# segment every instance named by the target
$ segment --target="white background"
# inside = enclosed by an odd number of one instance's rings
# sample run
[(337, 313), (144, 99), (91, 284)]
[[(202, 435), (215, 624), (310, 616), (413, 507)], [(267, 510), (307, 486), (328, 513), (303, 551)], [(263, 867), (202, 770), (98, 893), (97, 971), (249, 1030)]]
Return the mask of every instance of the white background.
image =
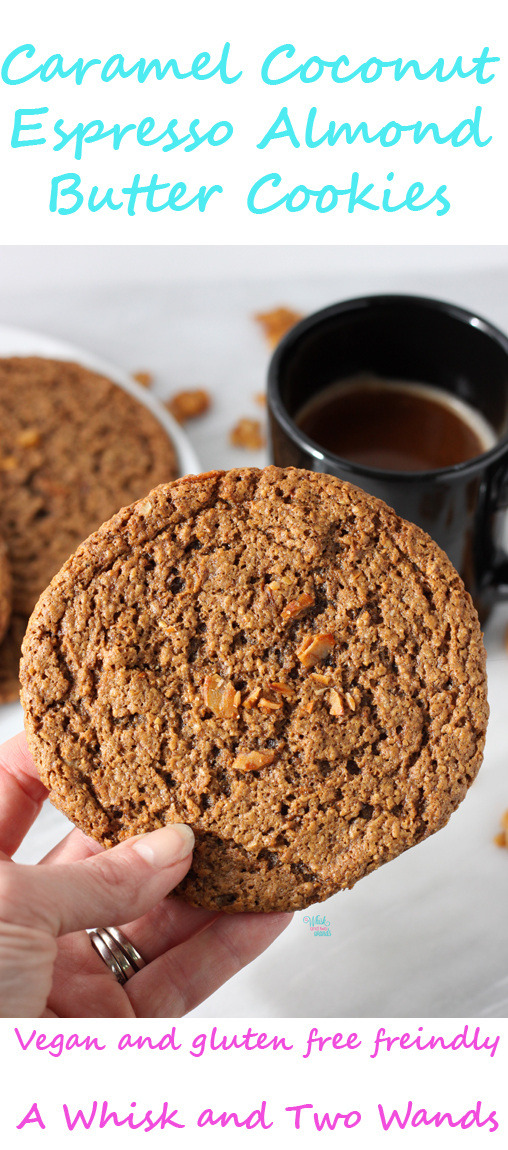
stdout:
[[(229, 74), (244, 73), (236, 84), (224, 85), (218, 76), (206, 81), (148, 78), (142, 86), (135, 78), (101, 83), (98, 69), (90, 69), (79, 88), (72, 79), (34, 80), (11, 88), (1, 83), (0, 143), (3, 177), (0, 189), (0, 241), (10, 243), (255, 243), (499, 243), (508, 240), (505, 209), (506, 7), (501, 0), (428, 0), (423, 9), (401, 0), (364, 0), (360, 6), (327, 0), (311, 7), (303, 0), (258, 0), (251, 11), (235, 0), (194, 0), (193, 5), (133, 0), (90, 0), (74, 21), (67, 0), (24, 0), (23, 4), (5, 6), (2, 18), (2, 59), (20, 44), (32, 43), (37, 51), (32, 60), (19, 59), (12, 74), (21, 76), (59, 51), (67, 69), (78, 57), (106, 59), (115, 52), (124, 54), (126, 68), (140, 58), (176, 58), (182, 71), (188, 71), (195, 56), (206, 49), (217, 64), (225, 41), (231, 42)], [(409, 72), (399, 83), (388, 73), (375, 83), (334, 84), (327, 72), (316, 83), (304, 84), (299, 79), (271, 88), (260, 82), (260, 66), (269, 52), (283, 43), (294, 44), (296, 55), (284, 64), (292, 67), (316, 54), (331, 61), (346, 54), (354, 68), (374, 55), (386, 60), (416, 58), (425, 71), (442, 56), (448, 72), (460, 54), (467, 69), (487, 44), (500, 61), (491, 84), (479, 85), (475, 78), (419, 81)], [(252, 183), (269, 172), (279, 172), (283, 178), (276, 197), (302, 183), (316, 189), (328, 184), (347, 189), (352, 171), (359, 171), (361, 188), (374, 182), (373, 200), (379, 204), (388, 172), (394, 171), (392, 202), (400, 202), (413, 181), (424, 182), (427, 199), (444, 183), (453, 206), (446, 216), (436, 216), (436, 204), (422, 212), (374, 212), (359, 207), (349, 216), (345, 196), (329, 214), (319, 215), (312, 203), (302, 212), (290, 213), (284, 208), (260, 217), (248, 213), (245, 200)], [(256, 147), (285, 105), (301, 141), (309, 108), (318, 107), (314, 136), (323, 134), (330, 120), (355, 126), (365, 119), (371, 135), (389, 121), (437, 123), (443, 136), (464, 119), (473, 117), (476, 105), (482, 106), (482, 138), (494, 136), (488, 147), (436, 145), (429, 136), (416, 147), (408, 132), (394, 148), (358, 141), (296, 150), (288, 139), (273, 142), (262, 152)], [(224, 192), (213, 196), (204, 214), (195, 206), (183, 212), (148, 213), (140, 196), (135, 217), (105, 208), (93, 215), (85, 205), (73, 215), (49, 214), (50, 178), (66, 172), (79, 172), (85, 194), (96, 184), (101, 196), (112, 186), (117, 203), (137, 172), (145, 185), (155, 171), (166, 182), (184, 181), (193, 195), (201, 185), (222, 184)], [(151, 114), (162, 132), (169, 119), (178, 118), (178, 132), (196, 117), (205, 129), (221, 119), (232, 122), (235, 135), (220, 148), (204, 144), (193, 152), (139, 146), (132, 131), (115, 152), (110, 139), (85, 146), (82, 160), (74, 159), (72, 143), (57, 153), (52, 125), (61, 117), (67, 127), (101, 118), (105, 125), (134, 123)], [(14, 112), (19, 107), (49, 107), (44, 119), (46, 145), (10, 149)]]

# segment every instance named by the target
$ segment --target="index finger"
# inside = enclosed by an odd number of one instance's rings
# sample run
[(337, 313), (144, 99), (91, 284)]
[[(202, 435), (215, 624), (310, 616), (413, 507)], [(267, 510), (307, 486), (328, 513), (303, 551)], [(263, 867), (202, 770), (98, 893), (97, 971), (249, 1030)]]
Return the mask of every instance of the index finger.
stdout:
[(17, 850), (38, 814), (48, 793), (38, 776), (34, 763), (27, 746), (25, 733), (22, 732), (9, 740), (0, 747), (0, 851), (10, 858)]

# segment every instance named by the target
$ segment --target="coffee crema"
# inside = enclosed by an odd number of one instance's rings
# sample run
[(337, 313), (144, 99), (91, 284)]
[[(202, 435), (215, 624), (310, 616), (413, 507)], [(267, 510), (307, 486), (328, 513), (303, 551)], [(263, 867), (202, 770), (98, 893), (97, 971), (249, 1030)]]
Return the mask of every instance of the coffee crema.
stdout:
[(317, 394), (300, 409), (295, 418), (297, 425), (320, 446), (333, 454), (361, 465), (395, 471), (424, 471), (449, 467), (469, 460), (492, 448), (498, 442), (494, 430), (481, 414), (462, 400), (440, 388), (418, 383), (384, 380), (369, 374), (362, 374), (330, 385)]

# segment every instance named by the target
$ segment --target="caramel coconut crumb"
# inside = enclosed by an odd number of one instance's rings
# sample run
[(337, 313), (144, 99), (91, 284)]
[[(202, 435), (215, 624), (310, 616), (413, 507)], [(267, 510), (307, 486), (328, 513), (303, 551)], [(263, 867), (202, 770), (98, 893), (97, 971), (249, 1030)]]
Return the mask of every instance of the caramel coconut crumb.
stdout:
[(212, 674), (205, 677), (203, 688), (203, 696), (206, 707), (210, 710), (219, 718), (232, 718), (236, 716), (238, 706), (241, 700), (241, 693), (237, 692), (231, 682), (225, 683), (219, 676)]
[(41, 436), (39, 430), (35, 428), (27, 428), (20, 432), (17, 437), (17, 444), (24, 449), (37, 446), (41, 440)]
[(298, 322), (303, 318), (302, 314), (293, 310), (283, 307), (279, 307), (265, 313), (257, 313), (254, 317), (257, 322), (262, 326), (264, 334), (270, 346), (275, 347), (284, 335)]
[(307, 636), (302, 642), (296, 653), (297, 657), (306, 669), (314, 666), (320, 661), (328, 656), (332, 650), (335, 644), (335, 637), (331, 634), (319, 634), (316, 636)]
[(147, 371), (138, 371), (133, 373), (132, 378), (142, 386), (145, 388), (150, 388), (153, 382), (153, 374)]
[(344, 717), (346, 710), (344, 703), (344, 698), (337, 690), (333, 689), (329, 692), (330, 714), (335, 717)]
[(203, 389), (193, 389), (189, 390), (182, 390), (171, 397), (165, 402), (165, 406), (179, 423), (183, 423), (190, 419), (195, 418), (207, 412), (211, 404), (211, 400), (207, 391)]
[(277, 682), (269, 683), (269, 689), (273, 691), (282, 695), (290, 699), (294, 698), (294, 694), (292, 688), (286, 684)]
[(507, 809), (501, 819), (502, 830), (501, 833), (496, 836), (494, 840), (495, 844), (500, 847), (508, 848), (508, 811)]
[(255, 771), (272, 764), (276, 756), (274, 752), (266, 752), (252, 751), (239, 754), (235, 759), (233, 763), (233, 768), (244, 772), (252, 770)]
[(261, 693), (261, 688), (262, 687), (258, 686), (251, 691), (244, 701), (244, 707), (248, 710), (252, 709), (256, 703)]
[(306, 609), (314, 604), (315, 600), (313, 595), (304, 593), (297, 599), (288, 603), (286, 607), (283, 610), (281, 616), (284, 621), (292, 620), (300, 616)]
[(230, 432), (229, 439), (231, 445), (244, 448), (251, 450), (259, 450), (265, 446), (265, 439), (261, 427), (261, 423), (257, 420), (243, 416), (237, 423)]
[(269, 712), (280, 710), (283, 706), (283, 701), (279, 700), (276, 702), (270, 701), (264, 698), (261, 698), (258, 703), (258, 707), (262, 710)]

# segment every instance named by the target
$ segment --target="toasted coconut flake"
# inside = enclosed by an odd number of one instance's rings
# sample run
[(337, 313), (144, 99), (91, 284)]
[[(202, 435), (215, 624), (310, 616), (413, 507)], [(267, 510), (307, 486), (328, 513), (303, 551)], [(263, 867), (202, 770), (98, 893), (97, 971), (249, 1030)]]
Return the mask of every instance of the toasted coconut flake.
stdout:
[(281, 613), (281, 618), (285, 621), (292, 620), (300, 616), (306, 609), (314, 604), (315, 600), (313, 595), (306, 593), (304, 593), (295, 600), (288, 603)]
[(273, 763), (276, 756), (273, 751), (267, 752), (251, 751), (237, 755), (233, 763), (233, 768), (244, 772), (252, 770), (257, 771)]
[(265, 438), (259, 421), (248, 417), (242, 417), (230, 431), (229, 438), (230, 445), (251, 450), (259, 450), (265, 446)]
[(232, 718), (236, 716), (239, 703), (236, 698), (241, 694), (235, 691), (233, 684), (229, 681), (226, 683), (218, 676), (214, 674), (206, 676), (203, 686), (203, 694), (205, 705), (209, 709), (219, 718)]
[(501, 824), (503, 828), (502, 832), (495, 837), (494, 841), (497, 846), (501, 847), (508, 848), (508, 809), (504, 814), (501, 819)]
[(138, 371), (133, 374), (133, 379), (137, 382), (142, 386), (146, 388), (150, 388), (153, 382), (153, 373), (146, 371)]
[(297, 657), (306, 669), (313, 667), (320, 661), (328, 656), (332, 650), (335, 644), (335, 638), (331, 633), (314, 635), (305, 637), (296, 652)]
[(302, 318), (302, 314), (291, 309), (282, 306), (265, 313), (257, 313), (254, 317), (257, 322), (262, 326), (265, 336), (269, 344), (273, 347), (278, 343), (284, 334)]
[(276, 702), (272, 702), (263, 698), (259, 700), (258, 707), (262, 710), (269, 712), (275, 711), (281, 709), (283, 705), (282, 699)]
[(292, 688), (286, 684), (282, 683), (274, 682), (269, 684), (269, 688), (273, 691), (289, 698), (293, 698), (294, 693)]
[(335, 717), (342, 717), (346, 714), (346, 709), (344, 705), (344, 699), (342, 695), (334, 689), (331, 689), (328, 697), (330, 704), (330, 714)]
[(207, 412), (211, 404), (211, 400), (207, 391), (198, 387), (197, 389), (183, 390), (175, 394), (166, 401), (165, 405), (172, 415), (179, 423), (183, 423), (190, 419), (195, 418)]
[(25, 449), (37, 446), (40, 444), (41, 438), (41, 432), (36, 428), (27, 428), (21, 431), (20, 431), (17, 437), (17, 444)]
[(258, 699), (261, 692), (261, 688), (262, 687), (258, 686), (251, 691), (244, 701), (243, 706), (248, 710), (252, 709), (256, 703)]

